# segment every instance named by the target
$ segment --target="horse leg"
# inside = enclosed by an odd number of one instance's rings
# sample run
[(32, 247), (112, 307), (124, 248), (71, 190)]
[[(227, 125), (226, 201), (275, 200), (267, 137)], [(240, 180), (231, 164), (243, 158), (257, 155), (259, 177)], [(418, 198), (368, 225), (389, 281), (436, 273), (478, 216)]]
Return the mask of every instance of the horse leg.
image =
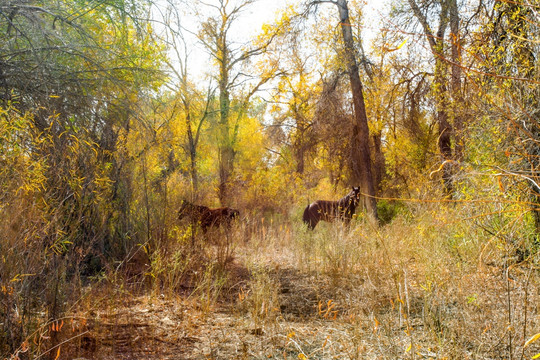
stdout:
[(314, 229), (320, 220), (320, 216), (319, 215), (318, 210), (315, 212), (312, 211), (314, 210), (310, 208), (308, 211), (308, 217), (307, 221), (308, 227), (310, 230), (314, 230)]
[(303, 222), (307, 225), (308, 229), (313, 230), (317, 224), (318, 222), (318, 216), (314, 215), (313, 214), (313, 209), (310, 207), (313, 205), (309, 204), (305, 209), (303, 215)]

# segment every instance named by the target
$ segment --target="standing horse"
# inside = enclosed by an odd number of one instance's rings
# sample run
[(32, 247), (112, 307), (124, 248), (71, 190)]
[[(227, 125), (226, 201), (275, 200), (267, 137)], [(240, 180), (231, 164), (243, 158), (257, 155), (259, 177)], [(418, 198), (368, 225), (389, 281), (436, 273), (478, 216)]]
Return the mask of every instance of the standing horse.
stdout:
[(229, 227), (232, 221), (240, 216), (238, 210), (226, 207), (212, 209), (206, 206), (193, 204), (183, 199), (181, 207), (178, 212), (178, 219), (180, 220), (187, 216), (195, 223), (199, 223), (203, 231), (206, 232), (211, 227), (218, 227), (222, 224)]
[(340, 219), (348, 224), (352, 217), (358, 204), (360, 195), (360, 191), (359, 187), (353, 187), (350, 193), (338, 201), (334, 201), (318, 200), (308, 205), (303, 214), (303, 220), (312, 231), (320, 220), (331, 222), (335, 219)]

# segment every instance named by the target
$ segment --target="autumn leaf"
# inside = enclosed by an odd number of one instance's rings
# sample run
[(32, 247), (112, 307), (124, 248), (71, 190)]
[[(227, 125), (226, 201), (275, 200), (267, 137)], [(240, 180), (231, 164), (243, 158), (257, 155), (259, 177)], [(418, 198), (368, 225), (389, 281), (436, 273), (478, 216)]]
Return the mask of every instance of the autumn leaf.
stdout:
[(389, 48), (385, 46), (384, 48), (383, 46), (383, 50), (387, 52), (392, 52), (396, 51), (400, 49), (404, 46), (407, 41), (407, 39), (405, 39), (402, 43), (395, 48)]
[(528, 340), (525, 342), (524, 347), (526, 347), (533, 343), (539, 339), (540, 339), (540, 333), (537, 333)]
[(59, 345), (57, 352), (57, 353), (54, 360), (57, 360), (60, 356), (60, 352), (61, 348)]

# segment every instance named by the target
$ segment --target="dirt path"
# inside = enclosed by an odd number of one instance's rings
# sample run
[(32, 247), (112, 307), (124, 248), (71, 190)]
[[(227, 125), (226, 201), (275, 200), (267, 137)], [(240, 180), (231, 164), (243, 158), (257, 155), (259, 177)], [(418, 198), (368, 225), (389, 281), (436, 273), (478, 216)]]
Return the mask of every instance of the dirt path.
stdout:
[[(345, 312), (347, 305), (337, 299), (341, 295), (331, 292), (337, 290), (316, 274), (306, 274), (292, 268), (270, 270), (267, 275), (278, 297), (274, 304), (264, 304), (265, 300), (260, 298), (261, 305), (259, 311), (267, 314), (253, 314), (251, 309), (258, 304), (241, 304), (255, 295), (249, 293), (242, 299), (242, 290), (228, 296), (211, 308), (202, 308), (200, 303), (194, 299), (179, 298), (172, 300), (159, 296), (155, 297), (143, 296), (120, 302), (115, 307), (90, 314), (91, 318), (83, 327), (86, 333), (70, 343), (68, 353), (79, 359), (278, 359), (318, 358), (356, 358), (355, 354), (361, 351), (365, 353), (368, 344), (354, 344), (354, 329), (358, 329), (357, 318)], [(270, 309), (263, 306), (280, 306)]]
[[(314, 271), (286, 251), (287, 246), (274, 246), (275, 250), (261, 249), (253, 244), (238, 255), (227, 271), (228, 277), (216, 301), (210, 291), (188, 289), (185, 295), (140, 295), (133, 298), (127, 290), (113, 299), (104, 296), (96, 298), (91, 310), (84, 312), (71, 333), (64, 334), (62, 354), (74, 359), (262, 359), (410, 359), (413, 351), (415, 359), (496, 359), (499, 354), (507, 353), (505, 331), (490, 331), (505, 322), (504, 300), (494, 302), (500, 292), (500, 272), (489, 268), (466, 275), (467, 284), (454, 287), (435, 286), (428, 292), (419, 283), (415, 259), (400, 263), (407, 275), (397, 284), (390, 270), (380, 265), (380, 260), (374, 259), (369, 263), (359, 262), (359, 266), (346, 273), (326, 271), (320, 266)], [(463, 278), (449, 271), (447, 281), (462, 285)], [(526, 349), (532, 356), (540, 351), (535, 345)], [(469, 294), (481, 294), (482, 298), (471, 298)], [(529, 300), (529, 308), (536, 302)], [(464, 332), (468, 327), (475, 331)]]

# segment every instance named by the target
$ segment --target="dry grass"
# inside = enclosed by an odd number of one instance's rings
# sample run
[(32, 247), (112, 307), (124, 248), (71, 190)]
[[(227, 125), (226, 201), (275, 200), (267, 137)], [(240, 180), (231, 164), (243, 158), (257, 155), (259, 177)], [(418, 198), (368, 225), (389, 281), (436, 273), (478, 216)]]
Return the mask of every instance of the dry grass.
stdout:
[[(67, 340), (62, 350), (65, 354), (96, 359), (149, 358), (172, 359), (511, 359), (529, 359), (540, 351), (540, 342), (524, 347), (526, 340), (540, 331), (540, 296), (538, 256), (516, 263), (506, 247), (472, 222), (447, 219), (463, 219), (464, 209), (455, 207), (421, 207), (383, 227), (373, 228), (359, 220), (348, 228), (338, 224), (320, 224), (313, 233), (297, 222), (279, 223), (250, 219), (231, 230), (226, 238), (216, 234), (197, 236), (200, 251), (185, 257), (183, 237), (156, 252), (152, 268), (152, 291), (135, 291), (133, 286), (118, 278), (92, 290), (92, 295), (81, 301), (72, 332), (61, 335)], [(199, 267), (185, 266), (187, 260), (200, 263)]]

